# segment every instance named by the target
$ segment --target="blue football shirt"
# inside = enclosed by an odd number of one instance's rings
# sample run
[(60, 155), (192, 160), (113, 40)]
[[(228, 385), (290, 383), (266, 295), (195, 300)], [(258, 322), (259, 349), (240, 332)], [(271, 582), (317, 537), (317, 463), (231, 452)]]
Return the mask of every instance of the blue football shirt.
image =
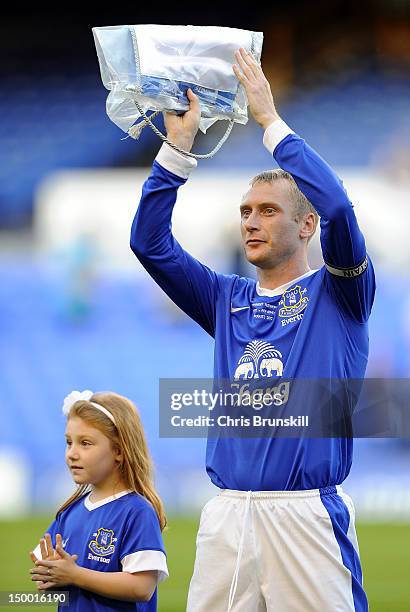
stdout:
[[(252, 279), (216, 273), (186, 252), (171, 233), (171, 218), (179, 187), (184, 184), (196, 162), (163, 145), (153, 165), (152, 173), (143, 186), (141, 200), (131, 229), (131, 247), (147, 271), (175, 303), (215, 339), (214, 378), (244, 381), (257, 378), (273, 380), (277, 377), (317, 379), (360, 379), (364, 377), (368, 356), (368, 321), (374, 297), (375, 281), (373, 268), (350, 201), (340, 179), (323, 159), (282, 121), (276, 121), (265, 133), (264, 141), (280, 167), (292, 175), (300, 189), (316, 209), (320, 217), (320, 240), (325, 264), (321, 269), (309, 272), (273, 290), (261, 287)], [(207, 440), (206, 469), (213, 483), (218, 487), (239, 490), (299, 490), (325, 487), (342, 483), (349, 473), (352, 457), (352, 438), (231, 438), (212, 436)], [(253, 354), (259, 355), (258, 359), (247, 358)]]
[[(152, 570), (158, 570), (158, 581), (165, 579), (168, 575), (165, 551), (157, 515), (151, 504), (142, 496), (136, 493), (124, 492), (92, 504), (88, 494), (77, 500), (62, 512), (46, 531), (50, 534), (54, 545), (57, 532), (62, 535), (64, 549), (69, 553), (78, 555), (77, 563), (82, 567), (102, 572), (115, 572), (126, 571), (130, 573)], [(111, 611), (132, 612), (155, 612), (157, 608), (157, 589), (149, 602), (136, 603), (111, 599), (72, 586), (62, 589), (69, 591), (69, 605), (61, 608), (70, 612), (107, 612)], [(35, 552), (37, 558), (42, 557), (38, 546)]]

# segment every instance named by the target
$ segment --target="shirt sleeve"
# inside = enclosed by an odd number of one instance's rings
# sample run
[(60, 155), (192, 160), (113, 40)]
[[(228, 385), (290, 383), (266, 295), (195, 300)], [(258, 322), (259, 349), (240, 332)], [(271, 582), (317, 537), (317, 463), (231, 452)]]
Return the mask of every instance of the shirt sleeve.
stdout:
[(342, 310), (350, 317), (360, 323), (365, 322), (369, 317), (374, 298), (375, 288), (375, 278), (372, 263), (366, 251), (365, 241), (360, 229), (351, 203), (342, 182), (329, 165), (300, 137), (293, 132), (283, 121), (279, 120), (270, 125), (264, 134), (264, 144), (273, 155), (279, 166), (292, 175), (299, 188), (315, 208), (320, 217), (320, 239), (326, 271), (324, 275), (325, 286)]
[(185, 183), (190, 171), (196, 166), (196, 161), (174, 151), (167, 145), (163, 145), (153, 165), (151, 174), (143, 185), (140, 203), (132, 225), (131, 236), (131, 248), (149, 274), (171, 299), (178, 306), (213, 337), (215, 333), (215, 305), (220, 283), (219, 275), (186, 252), (176, 240), (171, 232), (171, 220), (173, 208), (176, 201), (178, 188)]
[(144, 571), (158, 571), (158, 583), (164, 580), (169, 576), (165, 551), (158, 519), (157, 515), (151, 505), (147, 504), (146, 506), (133, 512), (128, 522), (122, 538), (120, 553), (120, 558), (123, 571), (134, 573)]

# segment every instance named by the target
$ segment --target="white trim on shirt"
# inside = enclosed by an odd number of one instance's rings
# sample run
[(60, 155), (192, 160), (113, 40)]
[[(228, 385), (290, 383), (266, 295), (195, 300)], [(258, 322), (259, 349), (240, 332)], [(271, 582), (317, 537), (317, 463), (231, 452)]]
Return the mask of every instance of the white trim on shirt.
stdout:
[[(165, 142), (161, 147), (155, 159), (162, 167), (183, 179), (187, 179), (192, 171), (197, 165), (196, 159), (182, 154), (173, 149)], [(265, 131), (263, 138), (263, 143), (269, 152), (272, 154), (277, 145), (288, 135), (295, 132), (281, 119), (276, 119)]]
[(126, 490), (116, 494), (98, 501), (93, 503), (89, 499), (92, 492), (87, 495), (84, 500), (84, 505), (87, 510), (91, 511), (104, 505), (110, 502), (118, 499), (132, 492), (131, 490)]
[(183, 179), (187, 179), (192, 171), (197, 165), (196, 159), (189, 157), (178, 152), (171, 148), (168, 144), (164, 143), (158, 153), (155, 159), (162, 167)]
[(267, 150), (272, 154), (277, 145), (287, 136), (295, 132), (281, 119), (277, 119), (265, 130), (263, 138), (263, 143)]
[(157, 583), (161, 582), (166, 579), (169, 575), (166, 558), (165, 554), (161, 551), (153, 550), (146, 550), (142, 551), (138, 551), (125, 556), (121, 560), (122, 570), (126, 572), (131, 573), (146, 571), (158, 571), (158, 576)]
[(283, 294), (285, 290), (292, 286), (295, 283), (309, 276), (318, 271), (319, 270), (309, 270), (309, 271), (298, 277), (274, 289), (261, 288), (258, 281), (256, 285), (256, 290), (257, 294), (261, 296), (274, 297)]

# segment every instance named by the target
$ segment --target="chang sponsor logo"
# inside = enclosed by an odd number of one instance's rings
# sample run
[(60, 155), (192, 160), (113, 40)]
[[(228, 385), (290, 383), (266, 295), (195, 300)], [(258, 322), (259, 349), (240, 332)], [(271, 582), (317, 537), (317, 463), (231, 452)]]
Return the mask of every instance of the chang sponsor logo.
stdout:
[(282, 353), (269, 343), (270, 342), (253, 340), (246, 345), (243, 356), (239, 359), (234, 376), (234, 380), (245, 379), (253, 379), (277, 376), (282, 376), (283, 370)]

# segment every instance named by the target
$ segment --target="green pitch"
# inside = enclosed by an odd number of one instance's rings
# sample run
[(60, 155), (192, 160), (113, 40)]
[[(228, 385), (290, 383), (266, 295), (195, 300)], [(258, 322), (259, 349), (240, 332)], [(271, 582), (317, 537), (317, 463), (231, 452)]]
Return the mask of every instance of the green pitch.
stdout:
[[(370, 601), (371, 612), (407, 612), (410, 608), (410, 584), (409, 580), (410, 562), (410, 524), (359, 524), (357, 528), (359, 539), (366, 591)], [(186, 595), (194, 560), (197, 519), (170, 517), (169, 528), (164, 537), (168, 555), (168, 560), (171, 578), (161, 585), (159, 591), (159, 612), (181, 612), (185, 610)], [(39, 517), (18, 521), (0, 523), (0, 539), (3, 549), (0, 577), (0, 591), (24, 591), (33, 590), (28, 574), (31, 564), (28, 554), (29, 549), (37, 544), (38, 538), (50, 522), (50, 517)], [(25, 607), (19, 606), (14, 609), (24, 612), (35, 611), (42, 612), (51, 611), (53, 607)]]

